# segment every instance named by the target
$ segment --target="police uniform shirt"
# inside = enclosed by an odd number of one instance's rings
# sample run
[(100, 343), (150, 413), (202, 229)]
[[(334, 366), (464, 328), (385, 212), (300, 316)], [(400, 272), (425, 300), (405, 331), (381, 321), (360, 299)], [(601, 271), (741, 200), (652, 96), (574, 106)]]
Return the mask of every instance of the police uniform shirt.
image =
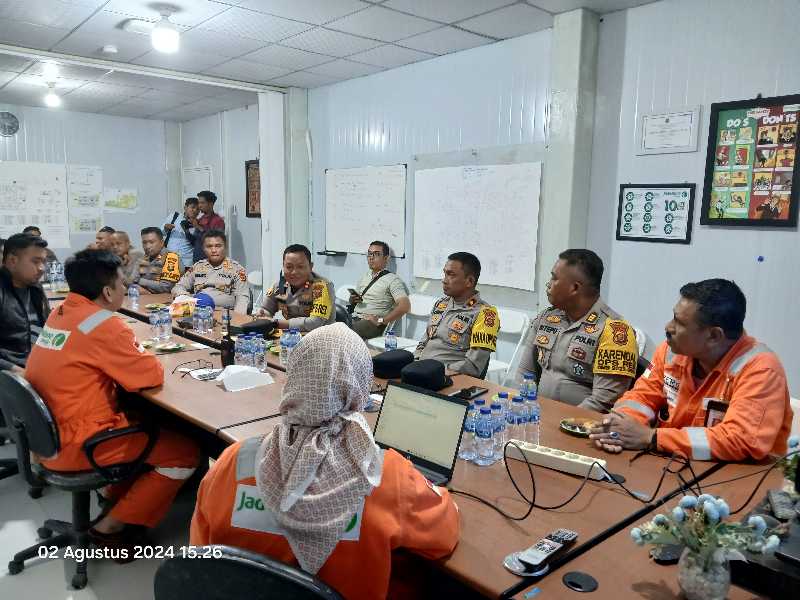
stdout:
[(174, 252), (163, 250), (157, 256), (152, 258), (145, 256), (139, 261), (138, 268), (132, 282), (153, 293), (169, 293), (182, 275), (183, 271), (179, 255)]
[(538, 391), (541, 396), (601, 412), (608, 412), (615, 402), (630, 386), (631, 380), (635, 377), (638, 354), (638, 349), (633, 328), (599, 298), (587, 314), (573, 323), (562, 309), (550, 307), (538, 315), (527, 331), (517, 375), (518, 380), (525, 373), (539, 373)]
[(145, 256), (143, 252), (133, 249), (131, 249), (126, 256), (127, 262), (123, 262), (120, 268), (122, 269), (124, 280), (126, 287), (132, 284), (138, 272), (139, 262)]
[(290, 327), (306, 332), (335, 321), (334, 294), (332, 283), (312, 272), (311, 279), (297, 290), (293, 290), (287, 281), (281, 286), (278, 281), (269, 289), (265, 295), (262, 306), (268, 317), (273, 317), (279, 310), (288, 322)]
[(173, 295), (205, 293), (211, 297), (218, 308), (232, 308), (235, 313), (247, 314), (249, 299), (249, 290), (246, 271), (239, 263), (226, 257), (216, 268), (206, 259), (199, 261), (189, 270), (184, 274), (172, 290)]
[[(396, 273), (387, 273), (376, 280), (362, 297), (363, 302), (356, 305), (353, 315), (362, 319), (366, 315), (385, 316), (393, 310), (398, 300), (408, 296), (408, 288), (401, 278)], [(361, 294), (373, 280), (375, 274), (370, 271), (360, 279), (355, 289)]]
[(447, 368), (453, 371), (477, 377), (481, 377), (487, 368), (491, 353), (495, 351), (500, 324), (499, 316), (496, 308), (481, 300), (477, 292), (464, 303), (456, 303), (454, 299), (448, 296), (440, 297), (434, 304), (424, 336), (414, 353), (417, 359), (434, 359), (444, 363)]

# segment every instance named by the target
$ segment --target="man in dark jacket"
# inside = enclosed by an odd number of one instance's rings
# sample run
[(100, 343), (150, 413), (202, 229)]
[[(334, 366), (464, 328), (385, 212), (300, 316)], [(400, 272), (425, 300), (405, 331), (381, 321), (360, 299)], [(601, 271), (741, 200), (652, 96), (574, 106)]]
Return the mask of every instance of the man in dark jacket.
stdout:
[(39, 237), (23, 234), (16, 234), (6, 240), (3, 252), (3, 263), (0, 269), (0, 370), (19, 370), (24, 368), (29, 354), (50, 312), (49, 303), (39, 282), (45, 270), (47, 255), (47, 242)]

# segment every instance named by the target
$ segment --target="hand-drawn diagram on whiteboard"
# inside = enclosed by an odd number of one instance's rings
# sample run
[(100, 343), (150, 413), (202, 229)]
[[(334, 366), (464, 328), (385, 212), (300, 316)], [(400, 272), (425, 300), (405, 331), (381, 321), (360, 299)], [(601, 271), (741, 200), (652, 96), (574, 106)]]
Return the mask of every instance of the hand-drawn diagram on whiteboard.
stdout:
[(64, 165), (10, 161), (1, 161), (0, 166), (0, 236), (6, 238), (16, 233), (20, 233), (26, 225), (37, 225), (51, 248), (70, 248), (67, 215), (66, 174)]
[(102, 168), (97, 166), (67, 165), (67, 186), (69, 202), (70, 232), (75, 233), (94, 233), (103, 226), (103, 199)]
[(374, 166), (359, 168), (327, 170), (325, 174), (326, 232), (325, 244), (326, 250), (365, 254), (371, 241), (378, 239), (387, 242), (394, 256), (403, 256), (405, 252), (405, 211), (406, 165)]
[(500, 165), (465, 166), (420, 170), (415, 172), (414, 209), (414, 276), (438, 279), (449, 254), (458, 251), (472, 252), (482, 262), (481, 283), (533, 291), (537, 241), (541, 162)]

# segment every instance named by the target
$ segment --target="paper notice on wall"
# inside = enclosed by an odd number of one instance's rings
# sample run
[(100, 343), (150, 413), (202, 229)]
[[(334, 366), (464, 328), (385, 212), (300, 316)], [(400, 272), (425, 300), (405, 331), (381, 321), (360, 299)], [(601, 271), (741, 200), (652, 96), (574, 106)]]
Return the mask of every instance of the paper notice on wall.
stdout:
[(134, 212), (138, 210), (138, 190), (134, 188), (110, 188), (106, 187), (104, 190), (104, 210), (111, 211)]
[(93, 233), (103, 226), (103, 201), (102, 168), (95, 166), (67, 165), (67, 182), (70, 229), (71, 233)]

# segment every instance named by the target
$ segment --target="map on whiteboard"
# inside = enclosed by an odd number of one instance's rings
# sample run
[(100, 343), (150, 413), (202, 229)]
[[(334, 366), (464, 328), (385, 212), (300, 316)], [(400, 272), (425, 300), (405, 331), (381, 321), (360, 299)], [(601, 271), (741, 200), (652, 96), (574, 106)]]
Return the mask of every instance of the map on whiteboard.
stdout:
[(533, 291), (537, 241), (541, 162), (501, 165), (464, 166), (421, 170), (415, 172), (414, 211), (414, 276), (438, 279), (449, 254), (458, 251), (472, 252), (481, 260), (482, 270), (480, 283)]
[(93, 233), (103, 226), (103, 197), (102, 168), (97, 166), (67, 165), (67, 187), (69, 199), (69, 207), (70, 229), (71, 233)]
[(21, 231), (26, 225), (37, 225), (51, 248), (69, 248), (69, 236), (67, 216), (66, 176), (64, 165), (10, 161), (0, 161), (0, 237), (6, 238)]

